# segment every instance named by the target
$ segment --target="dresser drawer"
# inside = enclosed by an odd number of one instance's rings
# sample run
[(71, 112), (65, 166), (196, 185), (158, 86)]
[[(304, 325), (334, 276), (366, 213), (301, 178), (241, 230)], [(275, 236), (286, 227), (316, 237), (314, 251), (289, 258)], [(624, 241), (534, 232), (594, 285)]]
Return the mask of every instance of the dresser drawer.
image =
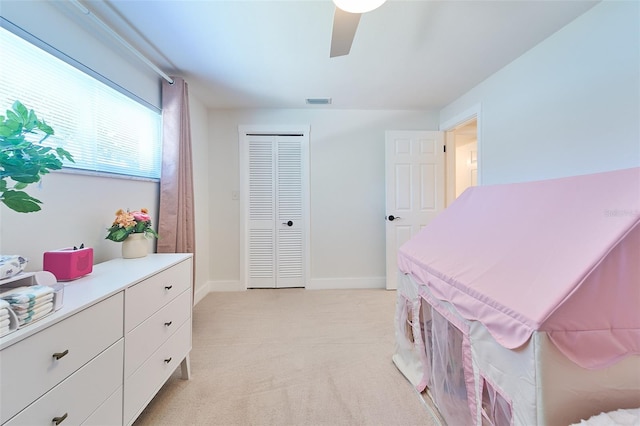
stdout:
[(192, 264), (190, 259), (179, 263), (131, 287), (126, 290), (125, 313), (125, 331), (129, 332), (162, 307), (192, 286), (191, 272)]
[(122, 424), (122, 412), (123, 390), (122, 384), (121, 383), (117, 390), (86, 420), (83, 423), (84, 426), (110, 426)]
[(190, 319), (192, 299), (190, 290), (187, 290), (169, 303), (125, 336), (126, 345), (125, 364), (125, 378), (129, 376), (185, 322)]
[(136, 370), (132, 376), (125, 378), (124, 387), (124, 421), (126, 425), (134, 421), (137, 416), (175, 370), (181, 362), (188, 354), (191, 348), (191, 323), (188, 321), (183, 324), (162, 346), (149, 357), (141, 367)]
[(81, 424), (113, 394), (121, 385), (122, 369), (123, 341), (122, 339), (115, 344), (25, 409), (9, 421), (6, 425), (27, 425), (31, 426), (42, 425), (51, 425), (54, 418), (66, 416), (63, 423), (64, 426)]
[[(87, 308), (68, 318), (45, 329), (28, 338), (2, 350), (0, 356), (0, 423), (5, 422), (23, 408), (51, 389), (119, 339), (123, 337), (123, 293), (121, 292)], [(57, 360), (53, 354), (66, 354)]]

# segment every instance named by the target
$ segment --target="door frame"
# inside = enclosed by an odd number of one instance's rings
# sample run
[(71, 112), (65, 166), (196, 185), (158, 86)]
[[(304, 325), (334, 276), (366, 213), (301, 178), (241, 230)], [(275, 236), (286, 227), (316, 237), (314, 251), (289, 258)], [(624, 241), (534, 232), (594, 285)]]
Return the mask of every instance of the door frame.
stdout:
[(302, 204), (304, 213), (303, 244), (304, 253), (303, 258), (303, 271), (305, 279), (305, 287), (310, 278), (310, 174), (309, 165), (310, 125), (238, 125), (238, 132), (240, 200), (240, 282), (243, 289), (247, 290), (248, 264), (248, 222), (247, 218), (249, 183), (245, 160), (247, 158), (246, 145), (243, 141), (247, 134), (272, 135), (301, 135), (305, 138), (302, 156), (303, 163), (302, 184)]
[(480, 103), (479, 103), (447, 120), (440, 124), (439, 129), (445, 132), (445, 146), (446, 150), (445, 161), (445, 207), (448, 207), (455, 199), (455, 171), (456, 167), (455, 158), (455, 151), (456, 147), (453, 133), (455, 129), (475, 119), (477, 123), (477, 147), (478, 151), (477, 158), (478, 162), (477, 175), (477, 183), (479, 186), (483, 184), (483, 176), (482, 169), (483, 165), (482, 132), (482, 108)]

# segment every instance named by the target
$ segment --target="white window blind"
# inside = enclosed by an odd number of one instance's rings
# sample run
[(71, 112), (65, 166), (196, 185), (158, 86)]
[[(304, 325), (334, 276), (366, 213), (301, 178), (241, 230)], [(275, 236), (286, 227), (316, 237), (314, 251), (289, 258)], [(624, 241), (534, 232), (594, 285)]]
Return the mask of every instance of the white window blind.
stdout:
[(0, 115), (4, 114), (17, 99), (54, 129), (55, 134), (44, 141), (45, 145), (62, 147), (72, 154), (76, 163), (64, 162), (65, 168), (109, 173), (147, 178), (159, 178), (161, 167), (161, 114), (141, 104), (8, 31), (0, 27), (0, 50), (2, 57), (0, 68)]

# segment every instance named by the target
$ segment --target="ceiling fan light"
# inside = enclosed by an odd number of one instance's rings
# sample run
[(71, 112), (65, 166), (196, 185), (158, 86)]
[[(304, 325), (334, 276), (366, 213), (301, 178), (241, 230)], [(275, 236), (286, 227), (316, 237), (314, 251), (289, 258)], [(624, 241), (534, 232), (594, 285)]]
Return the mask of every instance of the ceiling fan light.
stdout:
[(346, 12), (353, 13), (363, 13), (371, 11), (381, 6), (387, 0), (333, 0), (334, 4), (340, 9)]

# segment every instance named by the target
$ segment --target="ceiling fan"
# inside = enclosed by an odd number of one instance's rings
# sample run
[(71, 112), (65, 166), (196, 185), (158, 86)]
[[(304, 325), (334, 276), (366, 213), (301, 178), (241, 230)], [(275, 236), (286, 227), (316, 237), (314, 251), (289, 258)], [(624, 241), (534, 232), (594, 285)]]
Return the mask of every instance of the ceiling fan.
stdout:
[(349, 54), (362, 13), (371, 11), (382, 5), (387, 0), (333, 0), (336, 7), (335, 9), (331, 42), (330, 57), (343, 56)]

